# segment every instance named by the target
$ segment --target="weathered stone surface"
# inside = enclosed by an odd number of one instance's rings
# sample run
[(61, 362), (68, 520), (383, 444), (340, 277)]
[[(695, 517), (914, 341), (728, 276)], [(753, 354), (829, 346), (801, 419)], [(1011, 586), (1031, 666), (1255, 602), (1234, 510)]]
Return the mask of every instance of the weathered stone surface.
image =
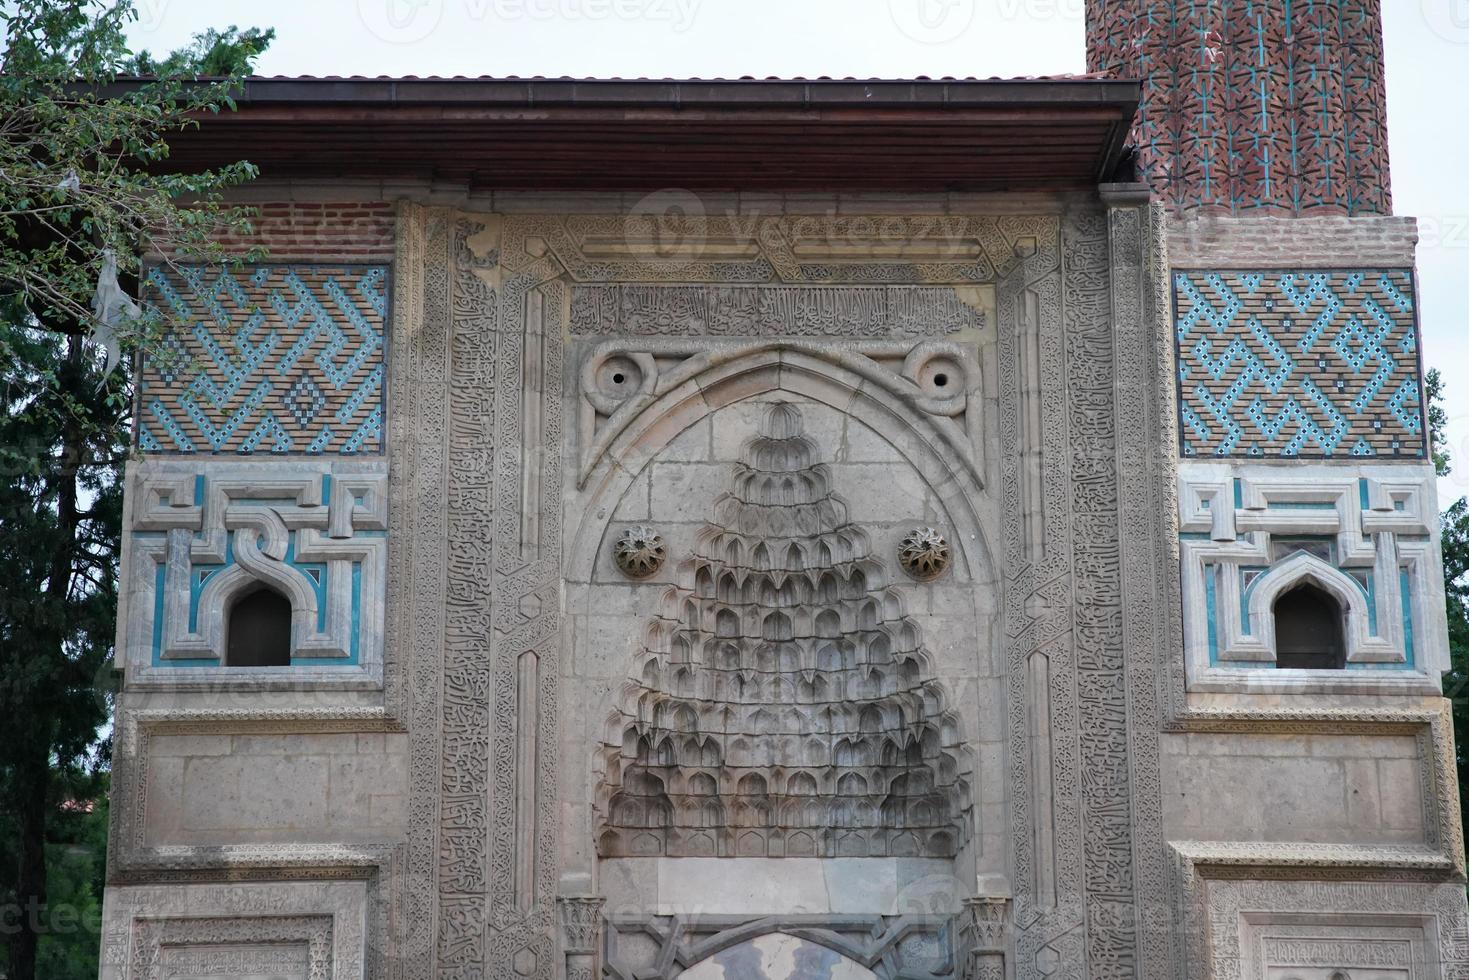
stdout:
[(289, 843), (384, 842), (399, 839), (407, 828), (408, 744), (403, 734), (368, 736), (345, 733), (316, 735), (154, 736), (147, 785), (149, 814), (145, 842), (150, 846)]
[[(149, 459), (130, 482), (129, 600), (135, 610), (119, 638), (128, 673), (118, 719), (107, 976), (143, 977), (123, 950), (160, 948), (161, 975), (672, 980), (745, 964), (750, 976), (1099, 978), (1314, 975), (1331, 943), (1383, 968), (1438, 947), (1435, 978), (1462, 967), (1463, 905), (1456, 792), (1428, 590), (1436, 554), (1422, 466), (1180, 461), (1165, 222), (1130, 188), (1109, 188), (1104, 199), (910, 200), (883, 222), (935, 251), (929, 208), (966, 244), (964, 260), (895, 264), (851, 239), (861, 201), (769, 217), (780, 235), (742, 241), (731, 262), (687, 262), (634, 251), (583, 251), (623, 233), (620, 198), (572, 215), (531, 197), (489, 213), (403, 205), (393, 274), (385, 461)], [(345, 679), (318, 663), (264, 670), (154, 664), (152, 622), (206, 638), (159, 596), (192, 596), (219, 536), (256, 527), (361, 549), (358, 609), (380, 616), (373, 669)], [(1237, 603), (1272, 572), (1276, 543), (1315, 536), (1351, 589), (1352, 669), (1299, 679), (1258, 659), (1208, 661), (1207, 575), (1239, 572)], [(901, 574), (903, 541), (932, 527), (949, 547), (949, 567), (932, 577)], [(615, 546), (631, 527), (654, 529), (667, 557), (625, 575)], [(361, 917), (362, 956), (321, 961), (344, 914)], [(229, 513), (194, 509), (195, 479), (236, 490)], [(1272, 650), (1263, 632), (1238, 631), (1222, 650)], [(710, 214), (709, 234), (736, 241), (749, 224)], [(1397, 607), (1381, 589), (1394, 569), (1409, 576)], [(144, 904), (173, 889), (154, 926)], [(684, 313), (713, 308), (717, 330)]]

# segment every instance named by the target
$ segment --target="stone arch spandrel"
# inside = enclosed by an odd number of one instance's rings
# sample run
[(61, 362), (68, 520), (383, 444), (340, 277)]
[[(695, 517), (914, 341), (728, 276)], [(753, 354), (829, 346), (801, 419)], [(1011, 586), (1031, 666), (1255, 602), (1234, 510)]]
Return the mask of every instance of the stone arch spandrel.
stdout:
[(584, 480), (565, 565), (568, 582), (587, 581), (599, 551), (592, 535), (603, 535), (612, 507), (657, 456), (679, 435), (717, 410), (743, 400), (780, 392), (832, 407), (871, 429), (897, 449), (943, 504), (957, 553), (975, 579), (995, 579), (998, 569), (990, 542), (994, 535), (979, 503), (985, 496), (982, 465), (971, 446), (957, 444), (955, 431), (943, 424), (951, 419), (925, 411), (925, 401), (884, 378), (882, 369), (860, 363), (869, 359), (813, 345), (763, 344), (714, 351), (693, 358), (674, 377), (679, 380), (657, 395), (645, 394), (619, 410), (628, 413)]

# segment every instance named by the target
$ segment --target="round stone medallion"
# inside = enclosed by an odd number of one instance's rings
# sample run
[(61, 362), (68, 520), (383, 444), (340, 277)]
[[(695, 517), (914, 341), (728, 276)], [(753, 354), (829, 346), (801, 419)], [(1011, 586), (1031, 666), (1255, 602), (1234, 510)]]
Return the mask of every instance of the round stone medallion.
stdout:
[(654, 574), (661, 568), (665, 557), (665, 544), (661, 536), (653, 528), (643, 525), (634, 525), (624, 529), (614, 546), (614, 559), (619, 569), (629, 577), (644, 578)]
[(949, 566), (951, 558), (950, 546), (940, 531), (932, 527), (920, 527), (912, 530), (900, 542), (898, 555), (900, 566), (913, 578), (924, 581), (936, 578), (944, 573)]

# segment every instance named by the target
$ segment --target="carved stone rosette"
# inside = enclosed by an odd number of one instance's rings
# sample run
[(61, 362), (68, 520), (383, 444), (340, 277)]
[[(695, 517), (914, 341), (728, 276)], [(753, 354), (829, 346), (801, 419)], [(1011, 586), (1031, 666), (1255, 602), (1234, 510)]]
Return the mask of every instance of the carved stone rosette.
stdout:
[(614, 544), (614, 559), (620, 571), (632, 578), (646, 578), (656, 573), (663, 565), (666, 554), (664, 538), (650, 526), (634, 525), (625, 529)]
[(914, 528), (899, 544), (899, 563), (910, 576), (921, 581), (936, 579), (947, 570), (951, 561), (951, 548), (940, 531), (931, 527)]

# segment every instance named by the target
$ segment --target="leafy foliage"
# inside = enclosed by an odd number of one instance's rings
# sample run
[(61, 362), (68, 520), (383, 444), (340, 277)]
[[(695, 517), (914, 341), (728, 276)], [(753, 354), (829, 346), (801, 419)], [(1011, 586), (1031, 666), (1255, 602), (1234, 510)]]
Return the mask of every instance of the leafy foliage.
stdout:
[(1450, 475), (1452, 459), (1445, 434), (1448, 422), (1447, 414), (1442, 404), (1443, 384), (1440, 372), (1437, 368), (1428, 370), (1425, 377), (1426, 402), (1428, 407), (1427, 414), (1431, 445), (1430, 450), (1437, 477), (1444, 477)]
[(76, 773), (71, 779), (58, 781), (72, 790), (58, 801), (47, 836), (48, 904), (54, 911), (48, 918), (48, 930), (39, 943), (37, 975), (60, 980), (90, 980), (99, 974), (100, 931), (109, 809), (108, 805), (109, 773)]
[[(179, 173), (168, 167), (169, 138), (234, 105), (229, 94), (274, 35), (269, 31), (210, 30), (186, 49), (160, 60), (128, 50), (124, 30), (135, 14), (130, 0), (13, 0), (0, 8), (0, 255), (0, 680), (0, 899), (11, 980), (96, 975), (96, 936), (74, 926), (100, 895), (101, 848), (106, 806), (96, 806), (111, 747), (99, 734), (108, 718), (110, 675), (122, 514), (121, 469), (128, 452), (131, 383), (126, 354), (148, 344), (163, 325), (132, 302), (144, 261), (226, 260), (214, 238), (219, 229), (248, 233), (250, 211), (226, 204), (228, 190), (255, 175), (244, 161), (199, 173)], [(78, 814), (100, 812), (86, 834), (74, 829)]]

